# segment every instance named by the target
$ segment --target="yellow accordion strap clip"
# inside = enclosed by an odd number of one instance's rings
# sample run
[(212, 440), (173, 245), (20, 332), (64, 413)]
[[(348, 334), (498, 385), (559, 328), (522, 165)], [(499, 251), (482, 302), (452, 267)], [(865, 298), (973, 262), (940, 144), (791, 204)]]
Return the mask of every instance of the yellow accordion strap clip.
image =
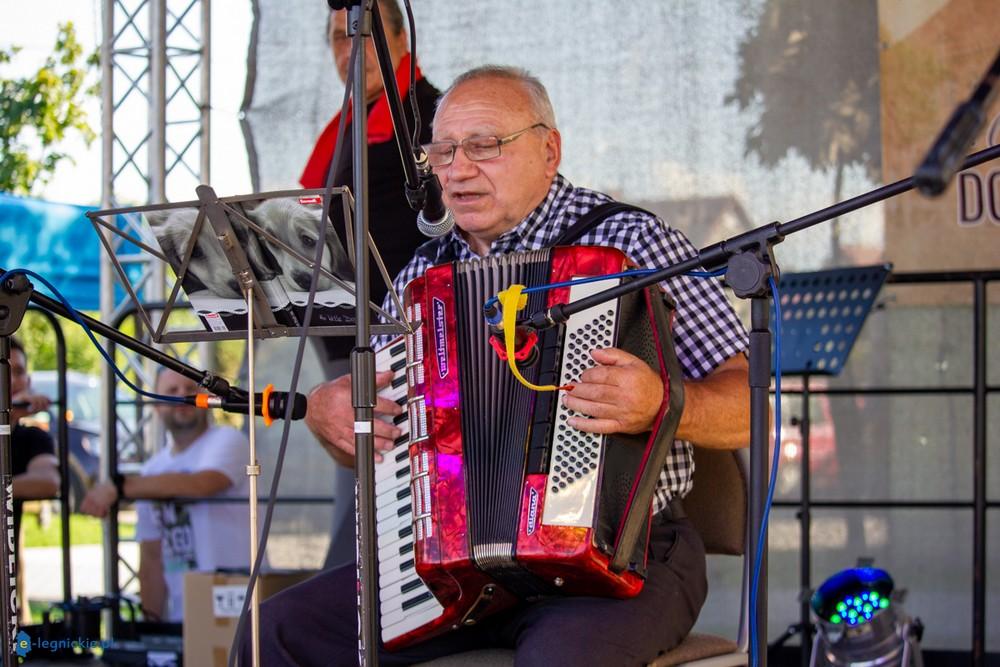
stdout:
[(498, 293), (497, 297), (502, 310), (502, 323), (505, 349), (509, 368), (519, 382), (528, 388), (537, 391), (552, 391), (571, 388), (552, 385), (539, 386), (528, 382), (520, 373), (515, 360), (515, 347), (517, 314), (527, 306), (527, 295), (523, 293), (525, 285), (512, 284), (505, 290)]

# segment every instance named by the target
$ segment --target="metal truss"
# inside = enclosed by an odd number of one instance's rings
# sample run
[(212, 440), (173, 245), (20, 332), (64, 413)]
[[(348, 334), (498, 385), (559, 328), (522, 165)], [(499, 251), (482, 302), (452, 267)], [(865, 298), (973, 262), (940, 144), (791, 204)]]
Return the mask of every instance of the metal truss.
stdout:
[[(102, 209), (128, 205), (193, 199), (196, 185), (209, 181), (209, 149), (211, 0), (102, 0)], [(145, 302), (162, 300), (165, 289), (164, 267), (147, 254), (138, 252), (121, 237), (102, 230), (106, 247), (113, 251)], [(101, 320), (108, 323), (122, 321), (132, 304), (116, 281), (111, 257), (102, 254), (100, 291)], [(156, 370), (128, 350), (117, 349), (117, 364), (141, 386), (152, 386)], [(117, 443), (118, 449), (146, 449), (144, 443), (160, 442), (161, 434), (144, 413), (138, 423), (146, 425), (127, 435), (130, 442)], [(113, 442), (109, 434), (122, 432), (110, 401), (102, 408), (103, 452), (108, 453)], [(119, 592), (118, 558), (105, 558), (105, 588), (112, 594)], [(130, 236), (142, 238), (141, 221), (136, 217), (118, 216), (117, 225)], [(183, 359), (204, 352), (203, 346), (194, 345), (171, 352)], [(117, 533), (116, 529), (106, 542), (106, 553), (117, 553)], [(149, 337), (136, 319), (135, 331), (130, 334), (149, 342)], [(106, 387), (117, 382), (108, 367), (102, 375)]]

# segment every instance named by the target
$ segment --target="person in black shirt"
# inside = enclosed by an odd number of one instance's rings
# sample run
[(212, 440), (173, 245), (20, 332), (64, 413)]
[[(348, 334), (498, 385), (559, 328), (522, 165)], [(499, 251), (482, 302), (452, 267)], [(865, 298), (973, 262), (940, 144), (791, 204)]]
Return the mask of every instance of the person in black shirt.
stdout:
[[(369, 230), (390, 276), (394, 276), (408, 263), (417, 247), (427, 240), (416, 227), (416, 211), (410, 208), (404, 190), (405, 178), (393, 128), (387, 99), (376, 59), (373, 43), (369, 38), (366, 42), (366, 82), (368, 119), (369, 199)], [(318, 139), (300, 178), (301, 185), (306, 188), (324, 188), (331, 168), (334, 174), (333, 185), (353, 188), (351, 117), (349, 112), (339, 165), (332, 165), (340, 116), (339, 112), (328, 124)], [(410, 57), (403, 15), (396, 0), (379, 0), (379, 8), (386, 34), (387, 44), (406, 118), (412, 129), (414, 99), (410, 95)], [(354, 556), (353, 502), (335, 502), (332, 537), (325, 564), (329, 567), (352, 560)], [(329, 12), (327, 33), (339, 77), (343, 82), (347, 79), (352, 43), (346, 32), (347, 10)], [(326, 356), (326, 377), (336, 377), (349, 371), (349, 354), (354, 345), (354, 336), (320, 338), (320, 354)], [(415, 98), (421, 121), (421, 132), (415, 144), (427, 143), (431, 137), (431, 121), (439, 91), (423, 77), (420, 68), (416, 67)], [(370, 300), (376, 304), (381, 304), (388, 290), (375, 262), (371, 262), (370, 279)], [(354, 488), (352, 468), (337, 466), (334, 482), (335, 495)], [(338, 206), (331, 206), (333, 225), (342, 243), (347, 248), (343, 217)]]
[(18, 424), (19, 420), (31, 414), (47, 409), (50, 403), (48, 398), (31, 392), (25, 352), (21, 343), (16, 338), (11, 338), (10, 366), (11, 370), (11, 400), (14, 405), (22, 405), (11, 410), (11, 422), (14, 426), (12, 433), (12, 471), (13, 479), (15, 554), (18, 550), (23, 500), (54, 498), (59, 492), (60, 476), (53, 440), (47, 432), (39, 428)]
[[(369, 197), (369, 229), (390, 276), (394, 276), (411, 258), (415, 249), (427, 239), (416, 228), (416, 212), (408, 205), (404, 189), (405, 178), (372, 41), (367, 39), (366, 72), (368, 121)], [(340, 114), (335, 115), (319, 137), (300, 178), (301, 185), (306, 188), (324, 188), (330, 169), (334, 170), (333, 185), (353, 188), (351, 110), (348, 115), (339, 165), (332, 165)], [(403, 15), (396, 0), (380, 0), (379, 6), (386, 33), (387, 44), (406, 118), (412, 133), (413, 101), (410, 96), (410, 55)], [(328, 36), (339, 78), (346, 82), (352, 43), (346, 32), (347, 10), (330, 11), (328, 26)], [(431, 136), (431, 121), (439, 91), (423, 77), (420, 68), (416, 67), (415, 97), (421, 120), (421, 133), (414, 144), (428, 143)], [(345, 359), (353, 346), (353, 337), (325, 339), (329, 359)], [(371, 263), (371, 302), (381, 304), (387, 290), (376, 266)], [(347, 248), (343, 220), (338, 206), (331, 207), (335, 230)]]

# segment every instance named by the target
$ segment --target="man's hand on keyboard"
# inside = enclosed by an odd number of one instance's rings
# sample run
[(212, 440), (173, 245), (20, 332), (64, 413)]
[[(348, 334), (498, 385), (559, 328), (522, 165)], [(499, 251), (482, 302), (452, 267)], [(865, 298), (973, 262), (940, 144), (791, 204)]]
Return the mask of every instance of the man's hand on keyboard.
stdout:
[[(353, 465), (355, 451), (354, 428), (354, 410), (351, 400), (351, 375), (344, 375), (336, 379), (322, 384), (313, 389), (309, 396), (307, 413), (305, 418), (306, 424), (331, 456), (343, 465)], [(382, 460), (379, 452), (391, 449), (394, 441), (401, 433), (400, 429), (377, 416), (381, 415), (396, 416), (404, 410), (395, 402), (378, 396), (376, 400), (374, 426), (376, 461)], [(393, 375), (392, 371), (383, 371), (375, 374), (377, 389), (381, 390), (391, 382)]]

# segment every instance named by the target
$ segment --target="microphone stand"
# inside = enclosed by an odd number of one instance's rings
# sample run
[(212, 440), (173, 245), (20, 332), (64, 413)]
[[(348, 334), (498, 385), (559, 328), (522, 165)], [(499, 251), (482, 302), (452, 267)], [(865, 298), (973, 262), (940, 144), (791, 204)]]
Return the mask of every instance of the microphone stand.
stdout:
[(378, 605), (377, 535), (374, 486), (374, 407), (376, 403), (375, 357), (370, 334), (370, 312), (367, 306), (370, 296), (368, 244), (368, 165), (367, 142), (366, 57), (363, 39), (372, 37), (404, 172), (406, 197), (413, 210), (420, 210), (426, 197), (426, 174), (416, 161), (378, 7), (374, 0), (328, 0), (332, 9), (349, 9), (348, 31), (356, 42), (352, 93), (354, 109), (352, 120), (354, 215), (354, 242), (356, 307), (356, 337), (350, 360), (355, 442), (355, 484), (357, 551), (359, 640), (359, 662), (362, 667), (378, 665), (379, 629), (376, 614)]
[(33, 288), (25, 276), (17, 275), (6, 279), (0, 287), (0, 485), (0, 524), (6, 528), (0, 551), (3, 567), (0, 573), (0, 640), (2, 648), (3, 665), (18, 665), (15, 643), (18, 627), (15, 548), (12, 471), (12, 435), (11, 412), (12, 408), (10, 355), (11, 351), (10, 338), (21, 324)]
[[(738, 297), (751, 299), (751, 325), (749, 351), (751, 406), (749, 540), (749, 554), (756, 554), (759, 541), (763, 541), (756, 609), (756, 664), (766, 667), (767, 599), (767, 534), (760, 535), (767, 494), (768, 467), (769, 393), (771, 381), (771, 334), (769, 326), (768, 280), (780, 276), (771, 249), (788, 235), (913, 189), (917, 179), (912, 176), (788, 222), (767, 224), (700, 250), (697, 256), (664, 269), (571, 303), (559, 304), (531, 316), (526, 322), (527, 326), (540, 330), (563, 323), (574, 314), (689, 271), (700, 269), (713, 270), (726, 266), (726, 280)], [(963, 170), (1000, 157), (1000, 145), (969, 155), (961, 166)]]
[(374, 350), (371, 346), (368, 302), (370, 297), (368, 245), (368, 175), (366, 73), (366, 51), (363, 40), (371, 34), (373, 0), (366, 0), (365, 5), (354, 5), (349, 9), (348, 29), (356, 43), (353, 79), (353, 118), (352, 122), (354, 209), (355, 302), (356, 326), (355, 345), (350, 355), (352, 405), (354, 409), (356, 526), (359, 621), (359, 665), (378, 665), (378, 629), (374, 613), (377, 603), (377, 572), (376, 565), (377, 535), (375, 521), (374, 474), (374, 409), (376, 398)]

